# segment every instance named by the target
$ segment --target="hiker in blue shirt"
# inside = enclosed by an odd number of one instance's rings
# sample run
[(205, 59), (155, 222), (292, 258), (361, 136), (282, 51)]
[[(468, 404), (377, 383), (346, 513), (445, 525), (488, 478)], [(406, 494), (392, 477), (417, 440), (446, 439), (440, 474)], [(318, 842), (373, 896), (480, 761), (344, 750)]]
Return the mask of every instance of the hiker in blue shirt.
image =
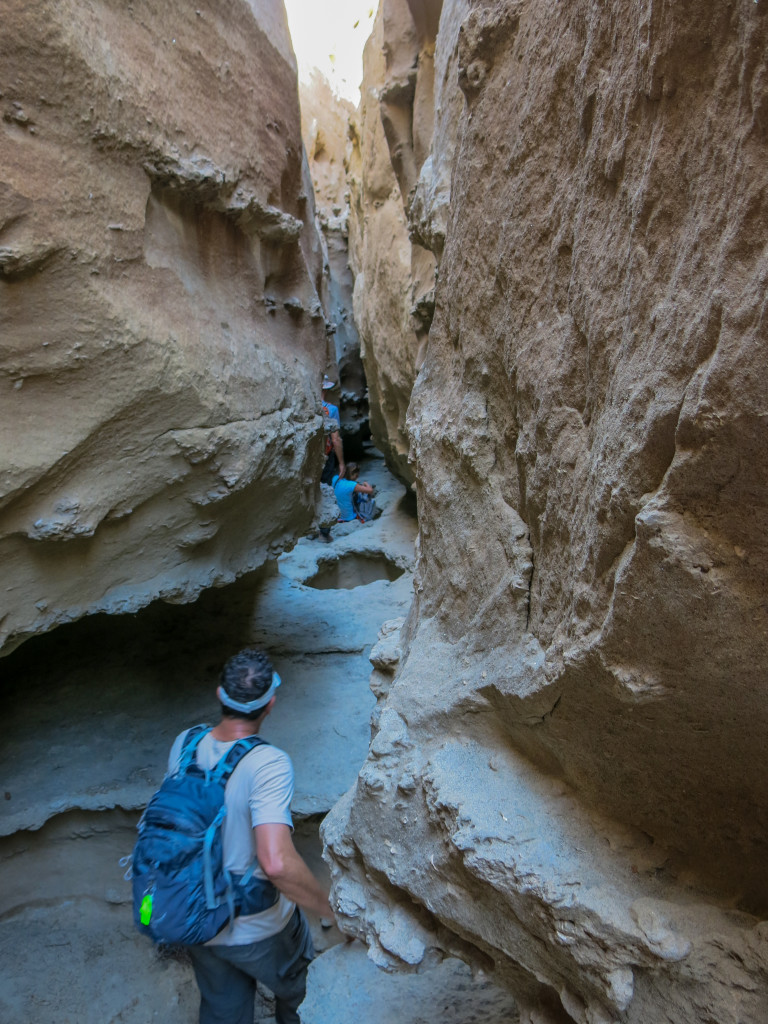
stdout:
[(340, 512), (338, 522), (348, 522), (358, 518), (356, 509), (354, 505), (354, 494), (362, 494), (371, 495), (375, 492), (372, 485), (364, 481), (358, 483), (359, 469), (357, 464), (350, 461), (347, 465), (347, 478), (340, 478), (337, 474), (333, 479), (333, 486)]

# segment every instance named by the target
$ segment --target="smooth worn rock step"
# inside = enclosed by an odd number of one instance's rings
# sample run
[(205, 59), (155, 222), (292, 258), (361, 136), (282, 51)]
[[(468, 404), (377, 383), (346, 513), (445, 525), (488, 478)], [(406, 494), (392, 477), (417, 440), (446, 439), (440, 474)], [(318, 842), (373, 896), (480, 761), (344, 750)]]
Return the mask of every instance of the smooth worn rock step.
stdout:
[(392, 974), (380, 970), (368, 958), (363, 944), (357, 942), (336, 946), (313, 962), (309, 971), (307, 997), (300, 1009), (302, 1024), (438, 1024), (516, 1024), (519, 1018), (513, 997), (484, 978), (472, 976), (470, 969), (460, 961), (452, 959), (418, 973)]

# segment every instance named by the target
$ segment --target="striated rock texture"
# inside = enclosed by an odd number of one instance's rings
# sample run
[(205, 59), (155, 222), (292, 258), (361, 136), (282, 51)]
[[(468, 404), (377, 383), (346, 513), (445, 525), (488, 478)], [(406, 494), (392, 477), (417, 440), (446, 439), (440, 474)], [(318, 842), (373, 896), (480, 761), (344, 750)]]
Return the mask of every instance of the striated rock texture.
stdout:
[(407, 484), (413, 483), (413, 474), (408, 465), (409, 442), (405, 429), (405, 416), (415, 373), (413, 364), (417, 341), (410, 322), (410, 248), (401, 197), (390, 161), (379, 113), (377, 86), (384, 74), (381, 14), (380, 10), (364, 52), (364, 76), (361, 91), (361, 104), (350, 125), (351, 150), (348, 160), (348, 176), (350, 196), (349, 260), (355, 278), (353, 304), (355, 322), (360, 336), (361, 353), (368, 387), (370, 424), (373, 440), (384, 454), (389, 468)]
[[(441, 4), (383, 0), (365, 54), (361, 105), (351, 130), (353, 144), (349, 162), (350, 204), (350, 261), (355, 273), (355, 310), (370, 395), (371, 430), (391, 469), (406, 485), (414, 482), (414, 469), (409, 464), (410, 441), (406, 426), (406, 416), (415, 377), (423, 361), (427, 337), (434, 310), (435, 279), (445, 237), (450, 197), (450, 176), (460, 111), (463, 104), (456, 73), (458, 28), (468, 8), (467, 0), (448, 0), (441, 14)], [(436, 49), (437, 29), (442, 44)]]
[(366, 383), (360, 352), (360, 341), (353, 315), (354, 278), (349, 265), (348, 237), (349, 221), (349, 201), (345, 168), (349, 120), (355, 110), (350, 102), (336, 95), (328, 80), (315, 68), (309, 82), (301, 82), (299, 89), (301, 108), (302, 133), (314, 190), (318, 231), (323, 243), (323, 276), (319, 288), (328, 317), (326, 330), (330, 340), (328, 370), (340, 388), (333, 393), (334, 404), (339, 405), (345, 451), (348, 457), (362, 454), (362, 441), (369, 437)]
[(350, 929), (366, 937), (378, 963), (419, 966), (448, 951), (483, 967), (515, 992), (526, 1021), (591, 1024), (668, 1022), (742, 1024), (768, 1020), (767, 778), (766, 771), (768, 616), (766, 356), (768, 275), (768, 18), (764, 3), (539, 4), (530, 0), (473, 0), (459, 37), (459, 81), (465, 95), (433, 326), (409, 413), (416, 462), (421, 546), (414, 605), (400, 640), (402, 657), (394, 679), (392, 659), (377, 665), (378, 729), (357, 783), (326, 822), (337, 900)]
[(3, 160), (0, 172), (0, 452), (0, 557), (4, 572), (0, 646), (13, 647), (25, 638), (92, 611), (132, 611), (156, 598), (181, 602), (260, 565), (310, 520), (321, 444), (316, 388), (325, 360), (324, 316), (317, 292), (323, 258), (303, 166), (295, 66), (281, 2), (235, 0), (224, 12), (204, 1), (197, 5), (68, 1), (31, 4), (9, 0), (2, 14), (0, 101)]

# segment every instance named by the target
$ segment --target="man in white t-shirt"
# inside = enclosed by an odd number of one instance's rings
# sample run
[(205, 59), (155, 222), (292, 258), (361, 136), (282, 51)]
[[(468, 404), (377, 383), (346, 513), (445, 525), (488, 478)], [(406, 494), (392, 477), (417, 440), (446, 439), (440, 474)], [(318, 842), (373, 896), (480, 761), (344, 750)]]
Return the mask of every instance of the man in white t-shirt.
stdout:
[[(201, 997), (199, 1024), (253, 1024), (255, 985), (257, 979), (276, 994), (276, 1024), (299, 1024), (298, 1008), (305, 995), (307, 966), (315, 955), (309, 929), (300, 905), (325, 918), (332, 916), (327, 895), (293, 845), (290, 806), (294, 787), (291, 759), (280, 749), (263, 743), (245, 755), (232, 773), (225, 790), (226, 813), (222, 832), (225, 868), (236, 874), (244, 874), (257, 857), (256, 875), (270, 880), (279, 892), (275, 905), (260, 913), (236, 918), (232, 928), (227, 927), (207, 944), (188, 947)], [(281, 682), (264, 652), (249, 648), (232, 657), (224, 667), (217, 693), (221, 706), (221, 722), (199, 742), (197, 762), (206, 771), (214, 766), (240, 738), (256, 734), (275, 702), (275, 691)], [(186, 731), (175, 740), (169, 759), (169, 772), (176, 770)]]

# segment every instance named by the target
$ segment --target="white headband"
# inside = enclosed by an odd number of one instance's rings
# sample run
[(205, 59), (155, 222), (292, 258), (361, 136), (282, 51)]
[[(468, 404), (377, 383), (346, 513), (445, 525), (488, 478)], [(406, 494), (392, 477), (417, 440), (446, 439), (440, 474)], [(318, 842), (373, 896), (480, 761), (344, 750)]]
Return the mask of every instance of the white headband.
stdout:
[(220, 702), (230, 709), (243, 713), (250, 713), (267, 705), (277, 689), (281, 684), (281, 680), (277, 672), (273, 671), (272, 678), (272, 682), (268, 690), (261, 696), (247, 703), (243, 703), (236, 701), (228, 695), (221, 685), (217, 689), (217, 696)]

